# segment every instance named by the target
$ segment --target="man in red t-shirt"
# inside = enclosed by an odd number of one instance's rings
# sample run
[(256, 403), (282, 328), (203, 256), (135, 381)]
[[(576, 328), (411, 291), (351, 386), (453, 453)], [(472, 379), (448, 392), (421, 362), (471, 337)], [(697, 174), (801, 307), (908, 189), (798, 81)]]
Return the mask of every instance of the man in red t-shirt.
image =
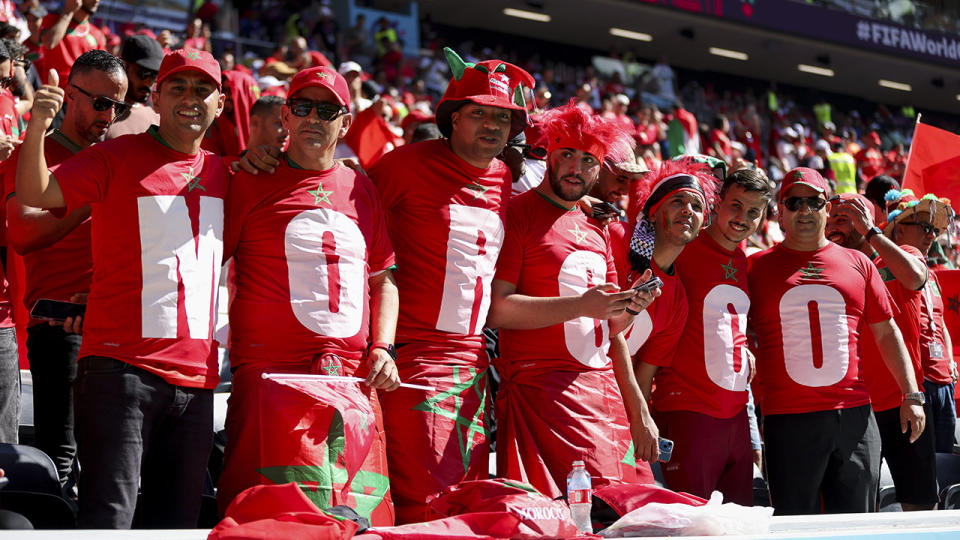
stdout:
[(400, 305), (397, 333), (398, 370), (403, 381), (432, 387), (436, 390), (401, 389), (382, 396), (391, 481), (398, 523), (417, 522), (423, 519), (427, 497), (465, 479), (487, 478), (489, 466), (487, 435), (484, 420), (487, 363), (482, 332), (490, 300), (490, 287), (504, 234), (505, 202), (511, 190), (512, 176), (507, 166), (497, 158), (508, 140), (528, 124), (519, 86), (532, 87), (534, 78), (518, 67), (494, 59), (468, 66), (449, 48), (446, 53), (454, 76), (436, 111), (438, 127), (446, 138), (405, 145), (383, 156), (369, 171), (379, 191), (398, 263), (397, 277)]
[[(19, 149), (3, 164), (2, 175), (11, 245), (23, 258), (25, 270), (24, 303), (29, 310), (40, 298), (69, 302), (76, 295), (89, 293), (92, 271), (89, 207), (78, 208), (65, 216), (21, 204), (14, 190)], [(62, 483), (66, 481), (73, 468), (76, 446), (74, 434), (73, 385), (77, 371), (77, 360), (81, 342), (80, 336), (38, 319), (32, 319), (27, 329), (27, 351), (33, 383), (34, 419), (36, 446), (52, 457)], [(122, 104), (127, 83), (122, 62), (105, 51), (93, 50), (81, 55), (73, 65), (65, 100), (69, 104), (60, 128), (50, 133), (44, 140), (44, 153), (49, 167), (58, 165), (83, 149), (100, 141), (115, 116), (115, 104)], [(101, 102), (110, 105), (101, 111), (97, 109)], [(93, 98), (83, 94), (79, 89), (89, 92)]]
[(869, 405), (871, 399), (860, 375), (859, 330), (862, 323), (869, 324), (881, 355), (904, 396), (899, 415), (901, 428), (910, 431), (911, 442), (919, 438), (925, 426), (921, 397), (901, 335), (892, 320), (896, 310), (875, 266), (862, 253), (842, 248), (827, 240), (823, 232), (830, 208), (826, 198), (828, 185), (820, 174), (809, 168), (795, 168), (786, 175), (781, 185), (779, 211), (785, 234), (784, 243), (749, 257), (750, 324), (758, 338), (756, 390), (763, 419), (768, 484), (775, 512), (781, 515), (871, 511), (875, 508), (880, 458), (879, 432)]
[(85, 528), (130, 528), (142, 477), (141, 520), (144, 527), (195, 528), (212, 436), (213, 388), (218, 382), (217, 356), (213, 341), (214, 317), (222, 251), (223, 209), (229, 172), (220, 159), (200, 150), (201, 136), (222, 108), (219, 66), (209, 52), (177, 51), (166, 55), (160, 68), (155, 106), (160, 114), (160, 126), (142, 134), (120, 137), (85, 149), (50, 172), (44, 156), (43, 135), (60, 106), (64, 91), (56, 86), (57, 74), (37, 94), (17, 168), (16, 192), (21, 203), (38, 208), (64, 208), (69, 212), (90, 205), (94, 272), (86, 311), (76, 387), (76, 428), (81, 474), (78, 524)]
[[(898, 246), (881, 233), (874, 223), (874, 216), (883, 215), (881, 210), (863, 195), (845, 193), (832, 200), (830, 215), (825, 230), (826, 238), (839, 245), (862, 252), (872, 260), (899, 310), (893, 320), (902, 334), (916, 381), (923, 379), (920, 357), (920, 292), (927, 279), (927, 268), (919, 251), (911, 245)], [(932, 422), (927, 422), (919, 438), (911, 443), (909, 435), (901, 431), (899, 409), (903, 399), (899, 386), (884, 362), (868, 325), (861, 325), (861, 356), (863, 364), (863, 379), (866, 384), (881, 440), (881, 456), (886, 460), (896, 487), (896, 498), (904, 510), (930, 510), (936, 507), (938, 496)], [(925, 414), (929, 417), (929, 407), (925, 407)]]
[(747, 258), (738, 244), (754, 233), (763, 218), (771, 194), (767, 178), (751, 169), (739, 169), (724, 180), (716, 217), (710, 225), (682, 250), (675, 265), (677, 275), (684, 285), (689, 313), (675, 354), (659, 364), (652, 401), (661, 435), (675, 442), (672, 460), (662, 466), (666, 485), (672, 490), (686, 492), (706, 498), (715, 490), (722, 492), (726, 501), (748, 506), (753, 504), (753, 457), (747, 412), (748, 384), (753, 375), (752, 356), (747, 348), (746, 321), (750, 300), (747, 294)]
[[(345, 79), (330, 68), (320, 67), (301, 71), (291, 81), (290, 98), (281, 111), (284, 126), (293, 134), (288, 150), (275, 172), (267, 176), (240, 172), (233, 178), (227, 209), (224, 258), (234, 257), (235, 293), (230, 304), (232, 391), (226, 419), (228, 443), (218, 493), (219, 507), (224, 510), (238, 492), (268, 480), (261, 475), (258, 389), (264, 372), (363, 375), (371, 389), (394, 390), (398, 384), (393, 345), (397, 314), (397, 289), (391, 270), (395, 260), (376, 189), (368, 178), (332, 160), (337, 140), (345, 134), (351, 122), (349, 94)], [(370, 392), (375, 411), (379, 409), (375, 392)]]
[(879, 134), (875, 131), (871, 131), (863, 140), (865, 147), (855, 154), (854, 158), (860, 171), (860, 175), (864, 182), (868, 183), (876, 176), (884, 174), (884, 157), (880, 150), (881, 140)]
[[(646, 475), (638, 479), (636, 466), (623, 460), (633, 447), (646, 462), (657, 458), (657, 432), (635, 378), (625, 343), (620, 333), (632, 317), (624, 311), (627, 307), (638, 313), (647, 307), (658, 292), (619, 291), (608, 233), (599, 222), (587, 217), (576, 205), (597, 181), (605, 156), (617, 161), (633, 156), (630, 147), (617, 156), (606, 156), (611, 140), (632, 137), (613, 121), (586, 113), (574, 104), (548, 111), (535, 120), (548, 151), (547, 177), (537, 187), (509, 201), (506, 230), (493, 287), (488, 326), (501, 329), (498, 368), (502, 380), (497, 399), (497, 468), (500, 476), (526, 482), (551, 498), (563, 495), (571, 462), (582, 458), (597, 487), (612, 483), (652, 481), (652, 475), (644, 464)], [(640, 279), (649, 279), (653, 273), (648, 270)]]
[(106, 42), (102, 31), (90, 22), (90, 18), (98, 8), (99, 0), (66, 0), (61, 12), (57, 14), (52, 13), (45, 16), (41, 24), (41, 37), (44, 70), (39, 73), (44, 84), (49, 84), (48, 70), (52, 69), (57, 72), (61, 88), (65, 88), (71, 66), (80, 55), (89, 50), (106, 48)]
[[(956, 417), (954, 391), (958, 376), (951, 337), (943, 321), (943, 301), (938, 279), (935, 273), (931, 273), (922, 291), (920, 314), (920, 351), (923, 374), (923, 386), (930, 406), (936, 452), (952, 452)], [(896, 209), (890, 213), (888, 224), (883, 232), (896, 241), (915, 247), (925, 255), (952, 218), (953, 212), (948, 203), (929, 194), (920, 199), (903, 192)]]

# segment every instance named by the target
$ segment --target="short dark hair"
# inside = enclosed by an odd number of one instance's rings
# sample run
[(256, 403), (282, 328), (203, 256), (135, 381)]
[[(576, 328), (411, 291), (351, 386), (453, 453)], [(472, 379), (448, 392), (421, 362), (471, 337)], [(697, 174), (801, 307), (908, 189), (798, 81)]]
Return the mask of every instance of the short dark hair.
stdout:
[(2, 38), (3, 44), (7, 50), (11, 61), (15, 62), (22, 61), (27, 51), (25, 46), (13, 39), (6, 38)]
[(440, 139), (442, 135), (436, 123), (426, 122), (416, 126), (411, 135), (411, 143), (418, 142), (425, 140)]
[(125, 80), (126, 76), (125, 66), (121, 59), (103, 50), (91, 50), (84, 53), (77, 58), (71, 68), (68, 81), (73, 81), (76, 74), (84, 73), (94, 71), (100, 71), (108, 74), (119, 73)]
[(772, 200), (772, 191), (769, 180), (759, 171), (748, 168), (741, 168), (727, 175), (723, 183), (720, 193), (721, 200), (732, 185), (739, 186), (748, 192), (759, 192), (767, 202)]
[(272, 112), (273, 107), (277, 106), (281, 106), (286, 102), (283, 98), (273, 95), (259, 97), (251, 107), (250, 114), (252, 116), (261, 116), (269, 114)]

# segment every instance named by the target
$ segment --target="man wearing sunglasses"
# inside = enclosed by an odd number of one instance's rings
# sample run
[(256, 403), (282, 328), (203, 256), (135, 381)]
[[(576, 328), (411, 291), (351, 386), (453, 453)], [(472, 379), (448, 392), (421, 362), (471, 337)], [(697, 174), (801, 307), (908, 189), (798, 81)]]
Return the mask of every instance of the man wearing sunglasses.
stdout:
[[(826, 228), (826, 238), (841, 246), (862, 252), (874, 262), (899, 311), (894, 320), (903, 337), (916, 381), (923, 381), (920, 341), (921, 329), (921, 293), (927, 280), (927, 268), (920, 251), (908, 244), (898, 246), (874, 225), (875, 216), (883, 216), (882, 211), (871, 201), (861, 194), (843, 193), (831, 200), (831, 209)], [(914, 442), (900, 430), (900, 407), (903, 397), (899, 385), (885, 364), (873, 338), (870, 326), (862, 326), (861, 354), (863, 378), (867, 386), (881, 439), (881, 455), (887, 462), (896, 490), (896, 499), (905, 511), (934, 509), (939, 498), (937, 491), (933, 422), (927, 422), (921, 436)], [(928, 403), (925, 408), (926, 418), (931, 418)]]
[[(30, 309), (40, 298), (68, 301), (75, 295), (89, 293), (92, 274), (90, 207), (81, 207), (63, 216), (21, 204), (15, 192), (15, 175), (20, 152), (19, 148), (5, 164), (3, 170), (8, 224), (12, 246), (24, 258), (25, 274), (24, 304)], [(27, 330), (27, 351), (33, 378), (34, 418), (37, 446), (52, 458), (62, 482), (66, 482), (73, 468), (76, 446), (74, 435), (73, 382), (76, 378), (77, 358), (81, 342), (80, 336), (40, 320), (31, 320)], [(126, 80), (120, 60), (104, 51), (95, 50), (82, 54), (71, 68), (70, 81), (66, 94), (67, 106), (62, 125), (44, 138), (44, 152), (48, 166), (55, 166), (102, 139), (104, 128), (115, 116), (111, 102), (105, 110), (97, 111), (96, 100), (78, 90), (83, 88), (103, 100), (120, 101), (126, 90)]]
[(827, 182), (813, 169), (797, 168), (787, 173), (781, 184), (778, 209), (785, 236), (783, 243), (750, 257), (748, 283), (751, 302), (749, 321), (758, 339), (757, 368), (758, 399), (763, 418), (768, 483), (775, 512), (782, 515), (869, 511), (875, 508), (880, 459), (880, 440), (867, 389), (860, 374), (860, 325), (868, 323), (882, 358), (904, 396), (899, 411), (900, 428), (915, 442), (924, 430), (925, 417), (920, 393), (903, 339), (893, 320), (896, 309), (874, 264), (861, 252), (845, 249), (827, 240), (824, 231), (830, 207)]
[(111, 139), (122, 135), (143, 133), (152, 125), (157, 124), (159, 116), (150, 105), (152, 88), (156, 81), (158, 71), (163, 58), (163, 50), (158, 42), (149, 36), (139, 34), (126, 37), (121, 45), (120, 58), (123, 60), (129, 85), (124, 100), (130, 107), (126, 113), (117, 117), (109, 129), (106, 138)]
[(226, 419), (228, 437), (223, 474), (219, 483), (218, 502), (222, 511), (241, 490), (267, 481), (258, 471), (262, 466), (258, 392), (263, 372), (365, 376), (374, 411), (379, 409), (375, 390), (394, 390), (399, 382), (392, 351), (397, 317), (397, 291), (392, 271), (395, 259), (376, 189), (367, 177), (334, 161), (335, 147), (352, 122), (348, 87), (342, 76), (327, 66), (302, 70), (291, 81), (288, 101), (281, 108), (281, 119), (290, 136), (289, 146), (274, 173), (253, 175), (240, 171), (232, 180), (223, 258), (233, 257), (236, 288), (230, 307), (231, 340), (229, 345), (233, 386)]
[[(43, 148), (43, 134), (60, 107), (64, 90), (57, 87), (57, 73), (51, 71), (50, 83), (39, 89), (17, 167), (16, 191), (21, 203), (42, 208), (64, 208), (69, 212), (90, 205), (93, 275), (84, 322), (76, 388), (76, 429), (81, 470), (78, 524), (83, 528), (130, 528), (137, 505), (144, 528), (195, 528), (212, 437), (213, 389), (218, 381), (217, 355), (213, 340), (215, 304), (222, 256), (223, 209), (229, 173), (221, 159), (199, 149), (203, 134), (222, 109), (219, 64), (209, 53), (179, 50), (166, 55), (160, 67), (155, 105), (161, 123), (142, 134), (125, 136), (88, 147), (49, 172)], [(142, 478), (142, 498), (136, 505)]]
[[(954, 392), (958, 376), (951, 337), (943, 321), (944, 305), (937, 273), (932, 272), (922, 290), (920, 313), (920, 354), (924, 377), (922, 383), (930, 409), (936, 452), (951, 452), (956, 419)], [(953, 210), (945, 201), (930, 193), (919, 199), (907, 192), (900, 192), (896, 209), (890, 212), (884, 234), (894, 240), (914, 247), (925, 255), (953, 217)]]

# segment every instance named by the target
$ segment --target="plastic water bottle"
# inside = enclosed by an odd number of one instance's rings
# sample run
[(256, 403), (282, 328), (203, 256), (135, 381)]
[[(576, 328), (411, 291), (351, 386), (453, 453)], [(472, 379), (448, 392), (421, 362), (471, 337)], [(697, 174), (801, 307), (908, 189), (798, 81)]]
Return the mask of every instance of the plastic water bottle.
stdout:
[(584, 461), (578, 460), (573, 462), (571, 470), (567, 477), (567, 495), (572, 518), (580, 532), (593, 533), (591, 517), (592, 499), (592, 488), (591, 477), (585, 468)]

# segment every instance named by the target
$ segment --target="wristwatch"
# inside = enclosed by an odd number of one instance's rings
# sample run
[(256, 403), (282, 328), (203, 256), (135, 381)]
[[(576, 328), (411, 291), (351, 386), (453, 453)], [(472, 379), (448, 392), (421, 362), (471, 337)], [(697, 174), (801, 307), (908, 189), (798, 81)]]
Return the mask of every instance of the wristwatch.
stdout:
[(871, 239), (874, 235), (881, 234), (882, 234), (882, 230), (878, 227), (876, 226), (872, 226), (868, 231), (865, 236), (865, 240), (869, 243)]
[(903, 401), (911, 400), (916, 402), (921, 405), (924, 405), (926, 400), (924, 392), (911, 392), (903, 394)]
[(372, 349), (381, 349), (387, 352), (390, 357), (395, 361), (397, 360), (397, 354), (395, 346), (391, 343), (379, 342), (373, 342), (368, 345), (367, 350), (368, 356)]

